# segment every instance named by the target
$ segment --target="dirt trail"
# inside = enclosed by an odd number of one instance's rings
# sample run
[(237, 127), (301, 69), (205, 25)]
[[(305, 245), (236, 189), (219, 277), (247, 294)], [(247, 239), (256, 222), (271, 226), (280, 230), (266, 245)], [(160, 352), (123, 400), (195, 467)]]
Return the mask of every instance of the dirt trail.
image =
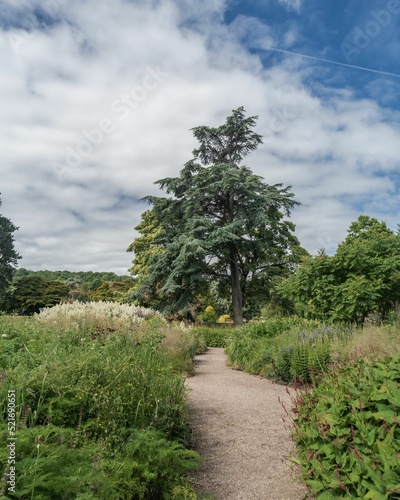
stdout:
[(219, 500), (302, 500), (307, 492), (299, 483), (293, 482), (294, 474), (285, 458), (291, 454), (293, 446), (283, 420), (285, 413), (278, 400), (279, 396), (290, 408), (290, 398), (284, 387), (273, 383), (265, 379), (228, 368), (225, 364), (226, 357), (222, 348), (210, 348), (206, 353), (196, 357), (196, 366), (195, 375), (187, 379), (187, 384), (191, 389), (189, 396), (190, 418), (193, 431), (193, 445), (203, 458), (203, 468), (193, 476), (193, 484), (199, 492), (206, 492), (213, 495)]

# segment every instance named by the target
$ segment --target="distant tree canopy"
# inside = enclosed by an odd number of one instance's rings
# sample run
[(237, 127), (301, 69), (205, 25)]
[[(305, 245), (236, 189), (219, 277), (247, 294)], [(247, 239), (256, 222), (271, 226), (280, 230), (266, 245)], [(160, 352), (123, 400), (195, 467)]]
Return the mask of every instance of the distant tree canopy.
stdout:
[(21, 268), (16, 271), (6, 294), (5, 308), (8, 312), (25, 310), (29, 314), (37, 312), (42, 308), (52, 306), (62, 301), (78, 300), (83, 301), (112, 301), (125, 302), (130, 290), (136, 280), (129, 276), (120, 276), (110, 272), (90, 272), (54, 271), (32, 271)]
[(106, 281), (104, 282), (92, 292), (90, 294), (90, 299), (93, 301), (103, 301), (122, 302), (126, 302), (127, 297), (134, 283), (134, 279), (128, 277), (121, 281)]
[(50, 280), (45, 279), (38, 275), (34, 274), (29, 275), (18, 280), (13, 288), (13, 295), (12, 293), (14, 307), (25, 311), (27, 314), (38, 313), (41, 308), (54, 306), (68, 297), (69, 289), (67, 285), (60, 281)]
[(339, 245), (334, 256), (328, 256), (322, 251), (318, 256), (305, 258), (295, 273), (279, 286), (281, 296), (292, 301), (295, 312), (309, 318), (327, 319), (362, 324), (367, 316), (372, 313), (379, 313), (383, 318), (400, 300), (400, 233), (390, 230), (384, 222), (380, 222), (376, 219), (363, 215), (350, 225), (346, 239)]
[(88, 283), (92, 289), (94, 289), (99, 286), (105, 281), (121, 281), (127, 278), (130, 279), (130, 276), (120, 276), (112, 272), (75, 271), (69, 271), (65, 270), (61, 271), (55, 271), (43, 270), (33, 271), (21, 268), (15, 272), (15, 281), (31, 274), (35, 274), (45, 279), (61, 281), (66, 282), (79, 281), (82, 283)]
[(262, 137), (253, 131), (257, 117), (246, 118), (244, 108), (238, 108), (229, 116), (224, 124), (216, 128), (201, 126), (193, 129), (194, 136), (199, 142), (199, 147), (193, 151), (193, 159), (185, 164), (178, 177), (161, 179), (156, 182), (170, 197), (145, 197), (154, 207), (149, 211), (145, 212), (137, 229), (141, 234), (128, 249), (136, 251), (131, 271), (138, 280), (138, 287), (134, 296), (139, 300), (151, 301), (164, 312), (190, 311), (191, 305), (198, 295), (207, 293), (212, 282), (217, 282), (222, 293), (230, 292), (234, 322), (238, 325), (242, 324), (244, 307), (256, 299), (261, 302), (263, 297), (268, 295), (271, 282), (276, 275), (287, 272), (292, 262), (297, 261), (299, 242), (293, 233), (294, 225), (287, 219), (296, 203), (289, 188), (278, 184), (271, 186), (245, 166), (241, 165), (242, 160), (262, 142)]
[[(18, 228), (7, 218), (0, 214), (0, 307), (4, 303), (6, 291), (12, 280), (18, 260), (20, 257), (14, 247), (14, 238), (13, 234)], [(0, 198), (0, 207), (2, 202)]]

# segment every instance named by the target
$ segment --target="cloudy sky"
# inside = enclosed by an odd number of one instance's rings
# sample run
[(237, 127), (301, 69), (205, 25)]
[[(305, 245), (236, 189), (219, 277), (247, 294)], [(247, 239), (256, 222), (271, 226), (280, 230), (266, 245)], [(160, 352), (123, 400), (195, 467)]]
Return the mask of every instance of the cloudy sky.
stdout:
[(350, 225), (362, 212), (386, 221), (395, 230), (400, 219), (399, 197), (400, 179), (400, 0), (253, 0), (39, 0), (0, 0), (0, 188), (3, 214), (20, 227), (15, 236), (17, 249), (23, 257), (19, 266), (32, 269), (113, 271), (125, 275), (134, 255), (126, 252), (143, 211), (148, 208), (139, 198), (158, 192), (153, 182), (162, 177), (177, 175), (196, 145), (190, 128), (201, 125), (220, 126), (232, 110), (244, 105), (248, 115), (259, 115), (257, 130), (264, 138), (264, 143), (245, 163), (270, 184), (289, 184), (301, 205), (293, 214), (297, 235), (304, 247), (314, 254), (322, 246), (332, 253)]

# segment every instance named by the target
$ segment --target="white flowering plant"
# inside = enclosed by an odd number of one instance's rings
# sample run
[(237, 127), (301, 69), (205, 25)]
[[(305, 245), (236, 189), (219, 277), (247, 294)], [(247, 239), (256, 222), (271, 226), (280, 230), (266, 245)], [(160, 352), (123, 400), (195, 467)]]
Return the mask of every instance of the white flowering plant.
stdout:
[(42, 309), (40, 313), (35, 315), (36, 319), (42, 322), (56, 327), (58, 331), (72, 330), (84, 332), (89, 331), (95, 331), (99, 333), (112, 332), (116, 330), (121, 331), (135, 330), (143, 324), (148, 323), (166, 324), (166, 321), (161, 314), (156, 311), (151, 309), (128, 304), (121, 304), (114, 302), (83, 302), (76, 301), (68, 303), (64, 303), (51, 307)]

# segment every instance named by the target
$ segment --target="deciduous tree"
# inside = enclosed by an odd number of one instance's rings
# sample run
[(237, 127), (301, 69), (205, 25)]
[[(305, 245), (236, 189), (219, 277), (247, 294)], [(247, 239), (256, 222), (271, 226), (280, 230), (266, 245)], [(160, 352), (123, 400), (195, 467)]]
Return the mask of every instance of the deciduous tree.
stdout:
[(400, 294), (400, 234), (388, 228), (385, 222), (380, 222), (376, 219), (363, 215), (350, 225), (346, 239), (339, 245), (334, 256), (330, 257), (323, 252), (314, 257), (306, 258), (291, 277), (280, 285), (281, 295), (292, 300), (298, 314), (308, 317), (323, 319), (329, 319), (363, 324), (368, 314), (378, 312), (383, 318), (399, 302)]
[(68, 297), (69, 289), (62, 281), (47, 280), (35, 274), (32, 274), (19, 280), (18, 280), (14, 287), (13, 298), (18, 308), (23, 309), (29, 314), (38, 313), (41, 308), (54, 306), (59, 303), (64, 299)]

